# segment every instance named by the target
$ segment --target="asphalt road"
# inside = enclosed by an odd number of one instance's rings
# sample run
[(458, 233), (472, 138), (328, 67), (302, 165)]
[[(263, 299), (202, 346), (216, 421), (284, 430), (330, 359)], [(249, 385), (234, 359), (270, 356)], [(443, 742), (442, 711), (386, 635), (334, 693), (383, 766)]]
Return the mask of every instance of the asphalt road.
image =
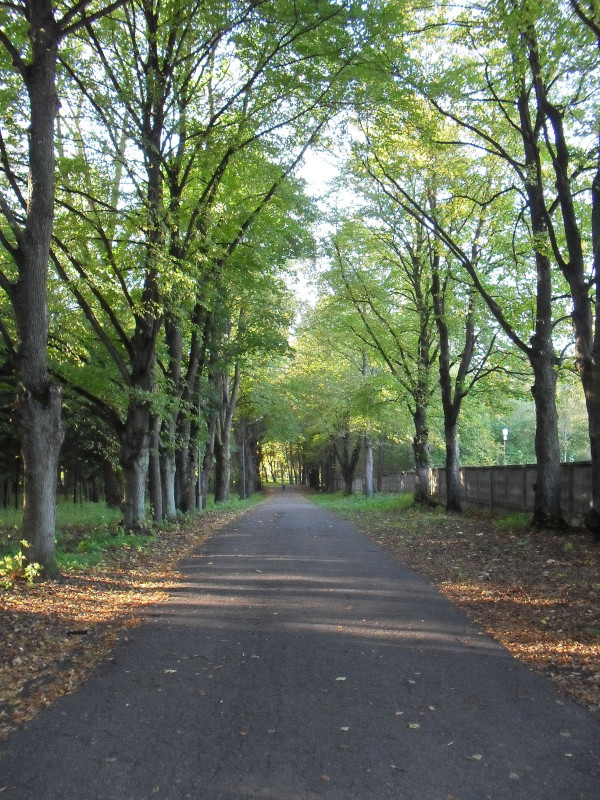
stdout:
[(385, 800), (598, 800), (600, 796), (600, 721), (560, 696), (550, 684), (518, 663), (438, 594), (430, 585), (401, 566), (348, 525), (287, 488), (224, 528), (182, 566), (186, 577), (167, 604), (153, 608), (144, 624), (128, 634), (77, 693), (63, 698), (0, 746), (0, 800), (251, 800)]

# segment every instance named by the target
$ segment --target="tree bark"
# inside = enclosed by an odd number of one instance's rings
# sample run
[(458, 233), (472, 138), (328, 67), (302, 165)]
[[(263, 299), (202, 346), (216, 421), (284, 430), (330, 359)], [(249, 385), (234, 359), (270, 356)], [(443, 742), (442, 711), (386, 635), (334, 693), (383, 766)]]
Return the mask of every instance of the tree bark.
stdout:
[(446, 451), (445, 460), (446, 502), (446, 511), (459, 513), (461, 509), (460, 461), (460, 450), (459, 445), (457, 420), (451, 417), (444, 420), (445, 447)]
[(217, 422), (215, 413), (210, 416), (207, 427), (206, 443), (202, 459), (201, 480), (201, 509), (206, 508), (210, 478), (214, 456), (214, 448)]
[(353, 493), (353, 484), (361, 447), (360, 440), (357, 440), (355, 445), (350, 452), (350, 434), (347, 430), (342, 437), (342, 450), (341, 454), (334, 439), (333, 444), (333, 448), (335, 456), (340, 466), (344, 483), (344, 494), (349, 495)]
[(415, 481), (414, 500), (418, 503), (428, 503), (430, 500), (430, 483), (431, 469), (430, 454), (429, 433), (426, 418), (426, 407), (422, 404), (418, 404), (412, 414), (414, 423), (415, 433), (412, 444), (415, 467)]
[(159, 414), (153, 414), (151, 419), (150, 432), (149, 473), (149, 495), (152, 508), (153, 520), (156, 525), (160, 525), (164, 518), (163, 509), (163, 489), (161, 473), (160, 442), (160, 436), (161, 420)]
[(19, 342), (16, 361), (17, 381), (21, 388), (16, 399), (24, 469), (24, 509), (22, 535), (31, 545), (30, 557), (41, 565), (46, 575), (55, 572), (54, 538), (58, 457), (64, 434), (61, 418), (61, 389), (49, 380), (46, 352), (48, 337), (47, 277), (54, 216), (55, 170), (54, 139), (58, 99), (56, 91), (56, 67), (60, 34), (54, 20), (52, 4), (49, 0), (35, 0), (28, 4), (31, 48), (31, 62), (21, 67), (30, 105), (29, 150), (29, 184), (25, 228), (17, 234), (17, 246), (12, 254), (18, 268), (18, 282), (6, 287), (13, 304)]
[(552, 266), (546, 251), (549, 241), (538, 129), (533, 125), (530, 113), (527, 91), (523, 85), (518, 101), (523, 145), (527, 170), (525, 184), (529, 214), (534, 241), (534, 249), (537, 277), (536, 312), (535, 332), (531, 339), (530, 360), (534, 374), (534, 384), (532, 388), (536, 411), (536, 428), (535, 445), (537, 468), (535, 491), (533, 525), (540, 528), (564, 525), (560, 507), (560, 451), (556, 402), (556, 373), (557, 359), (555, 355), (552, 332)]
[(16, 399), (19, 416), (24, 477), (23, 536), (31, 545), (29, 556), (32, 561), (37, 562), (42, 566), (45, 574), (53, 574), (55, 570), (55, 518), (58, 459), (63, 436), (63, 428), (61, 418), (61, 391), (59, 387), (49, 386), (49, 401), (41, 402), (26, 391), (21, 391)]
[(364, 491), (367, 498), (371, 498), (374, 493), (374, 470), (373, 447), (372, 437), (368, 434), (365, 438), (365, 484)]
[(215, 463), (215, 502), (225, 502), (229, 500), (231, 473), (231, 437), (233, 418), (236, 406), (241, 376), (240, 366), (236, 363), (232, 381), (226, 373), (221, 374), (218, 379), (221, 399), (221, 407), (217, 415), (217, 421), (214, 447)]
[(556, 405), (556, 374), (554, 361), (547, 358), (543, 351), (538, 357), (533, 356), (531, 361), (534, 373), (534, 383), (532, 390), (536, 412), (536, 423), (535, 446), (537, 469), (535, 489), (533, 524), (536, 528), (560, 527), (564, 524), (561, 513), (560, 494), (561, 487), (560, 478), (560, 445), (558, 433), (558, 415)]
[(125, 487), (124, 516), (124, 527), (126, 531), (146, 530), (145, 521), (146, 517), (145, 512), (146, 481), (149, 461), (149, 433), (150, 411), (147, 403), (131, 401), (126, 421), (121, 434), (121, 466), (123, 471)]
[(123, 484), (121, 476), (109, 461), (105, 460), (102, 465), (102, 469), (104, 488), (105, 501), (108, 507), (113, 509), (117, 509), (121, 507), (123, 500)]
[[(549, 121), (554, 141), (548, 149), (551, 154), (561, 212), (560, 216), (568, 257), (564, 258), (554, 242), (555, 259), (569, 285), (573, 308), (571, 316), (575, 341), (575, 358), (586, 400), (592, 469), (592, 495), (591, 510), (596, 519), (600, 519), (600, 360), (597, 355), (600, 350), (600, 149), (596, 158), (596, 167), (591, 186), (592, 282), (593, 294), (590, 289), (582, 240), (581, 225), (578, 219), (573, 187), (573, 170), (571, 163), (569, 143), (564, 129), (564, 110), (551, 102), (540, 59), (536, 32), (532, 25), (526, 34), (529, 61), (538, 110)], [(572, 0), (572, 5), (579, 18), (595, 36), (600, 48), (600, 28), (593, 14), (588, 16), (582, 5)]]
[(217, 433), (215, 440), (214, 452), (215, 464), (215, 482), (214, 499), (216, 503), (223, 502), (227, 502), (229, 499), (231, 472), (230, 447), (230, 436), (228, 432), (222, 430)]

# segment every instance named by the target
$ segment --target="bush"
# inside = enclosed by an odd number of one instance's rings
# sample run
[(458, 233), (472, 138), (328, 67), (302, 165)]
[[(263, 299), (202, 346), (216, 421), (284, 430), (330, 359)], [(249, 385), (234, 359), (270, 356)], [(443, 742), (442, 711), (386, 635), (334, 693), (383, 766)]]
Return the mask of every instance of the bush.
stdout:
[(20, 540), (21, 550), (15, 554), (8, 554), (0, 558), (0, 588), (9, 589), (18, 581), (24, 581), (31, 586), (35, 578), (41, 571), (41, 565), (36, 562), (29, 562), (24, 551), (30, 546), (26, 540)]

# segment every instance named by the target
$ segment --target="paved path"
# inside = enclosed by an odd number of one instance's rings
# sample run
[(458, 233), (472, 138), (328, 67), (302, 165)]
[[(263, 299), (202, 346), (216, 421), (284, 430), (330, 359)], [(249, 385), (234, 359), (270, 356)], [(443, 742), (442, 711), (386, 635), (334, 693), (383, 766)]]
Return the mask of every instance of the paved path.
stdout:
[(146, 623), (131, 632), (77, 693), (63, 698), (0, 746), (0, 800), (313, 800), (488, 800), (598, 800), (600, 796), (600, 722), (584, 710), (561, 698), (550, 684), (527, 670), (447, 603), (430, 585), (403, 568), (350, 527), (287, 488), (222, 530), (183, 566), (186, 578), (167, 605), (154, 607)]

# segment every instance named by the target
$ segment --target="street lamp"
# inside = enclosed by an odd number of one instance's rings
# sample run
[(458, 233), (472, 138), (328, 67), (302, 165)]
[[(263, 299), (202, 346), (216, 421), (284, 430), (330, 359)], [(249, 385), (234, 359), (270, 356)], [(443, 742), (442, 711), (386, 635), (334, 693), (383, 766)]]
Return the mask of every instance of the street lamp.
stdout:
[(508, 437), (509, 430), (506, 427), (502, 429), (503, 443), (503, 464), (506, 465), (506, 445)]

